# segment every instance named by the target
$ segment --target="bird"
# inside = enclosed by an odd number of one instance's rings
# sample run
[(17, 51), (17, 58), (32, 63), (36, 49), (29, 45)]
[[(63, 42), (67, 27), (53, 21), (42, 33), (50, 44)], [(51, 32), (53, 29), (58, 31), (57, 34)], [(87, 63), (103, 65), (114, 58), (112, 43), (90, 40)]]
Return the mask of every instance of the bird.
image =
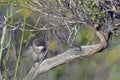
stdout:
[(39, 38), (35, 38), (32, 42), (32, 44), (29, 48), (26, 53), (28, 57), (28, 54), (32, 59), (34, 63), (38, 63), (39, 61), (45, 57), (45, 52), (47, 49), (46, 44), (44, 40), (44, 39)]
[(45, 50), (46, 49), (46, 45), (44, 40), (39, 38), (37, 38), (33, 40), (32, 45), (34, 51), (38, 54), (39, 54)]

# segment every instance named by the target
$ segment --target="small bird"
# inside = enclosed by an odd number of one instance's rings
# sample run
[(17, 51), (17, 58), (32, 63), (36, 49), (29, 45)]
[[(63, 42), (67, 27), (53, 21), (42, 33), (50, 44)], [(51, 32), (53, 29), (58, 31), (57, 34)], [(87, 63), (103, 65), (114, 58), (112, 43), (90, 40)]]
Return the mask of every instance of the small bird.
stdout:
[(46, 44), (44, 40), (39, 38), (37, 38), (33, 40), (32, 45), (33, 46), (30, 46), (26, 53), (28, 55), (32, 58), (35, 63), (38, 62), (44, 57), (46, 49), (47, 49), (46, 46)]
[(33, 40), (32, 45), (34, 51), (39, 54), (45, 50), (46, 49), (46, 45), (44, 40), (39, 38), (37, 38)]

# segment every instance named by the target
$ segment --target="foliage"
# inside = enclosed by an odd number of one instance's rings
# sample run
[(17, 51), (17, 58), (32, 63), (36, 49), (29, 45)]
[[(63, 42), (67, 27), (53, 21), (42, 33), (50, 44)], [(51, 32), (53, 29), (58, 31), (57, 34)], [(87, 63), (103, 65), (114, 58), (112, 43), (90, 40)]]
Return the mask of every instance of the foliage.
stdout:
[[(78, 47), (78, 45), (83, 45), (94, 44), (98, 42), (98, 38), (94, 35), (96, 30), (103, 32), (105, 35), (108, 31), (111, 34), (108, 38), (112, 38), (111, 37), (112, 34), (114, 39), (120, 39), (115, 37), (117, 36), (118, 38), (119, 34), (119, 30), (120, 22), (119, 24), (120, 14), (119, 10), (120, 8), (120, 0), (101, 0), (97, 1), (91, 0), (92, 1), (84, 0), (1, 0), (0, 2), (0, 34), (1, 42), (0, 46), (1, 49), (0, 54), (2, 63), (0, 66), (4, 67), (3, 68), (1, 72), (3, 72), (2, 74), (3, 78), (13, 80), (17, 80), (17, 78), (19, 71), (18, 71), (21, 67), (21, 63), (23, 63), (24, 56), (27, 50), (32, 44), (33, 39), (39, 37), (45, 40), (46, 44), (47, 42), (48, 49), (52, 56), (58, 54), (63, 51), (67, 48), (70, 48), (75, 46)], [(93, 80), (95, 73), (95, 71), (92, 71), (91, 67), (100, 66), (95, 61), (87, 62), (82, 61), (84, 62), (83, 63), (79, 63), (84, 67), (80, 67), (80, 68), (84, 69), (79, 71), (81, 75), (80, 77), (87, 75), (86, 73), (87, 72), (89, 76), (91, 78), (88, 80)], [(111, 65), (111, 63), (113, 63), (119, 60), (118, 56), (113, 55), (114, 51), (110, 51), (108, 55), (105, 58), (104, 63), (108, 62), (107, 65)], [(64, 73), (63, 68), (64, 67), (59, 68), (52, 72), (57, 76), (60, 74)], [(116, 71), (116, 66), (112, 66), (115, 68), (110, 70), (113, 72)], [(5, 22), (5, 25), (1, 27), (2, 23), (1, 22)], [(2, 21), (3, 18), (4, 20), (4, 15), (6, 20)], [(108, 80), (109, 78), (112, 80), (112, 78), (108, 76)], [(90, 72), (94, 73), (94, 74), (93, 76)], [(86, 71), (86, 67), (89, 70), (87, 71)], [(24, 78), (26, 74), (22, 76)], [(103, 64), (100, 61), (101, 65)], [(85, 79), (89, 79), (87, 78), (82, 78)], [(97, 27), (94, 25), (98, 25)], [(113, 41), (109, 41), (107, 42), (111, 42)], [(14, 65), (10, 64), (13, 63)], [(113, 75), (112, 72), (111, 75)]]

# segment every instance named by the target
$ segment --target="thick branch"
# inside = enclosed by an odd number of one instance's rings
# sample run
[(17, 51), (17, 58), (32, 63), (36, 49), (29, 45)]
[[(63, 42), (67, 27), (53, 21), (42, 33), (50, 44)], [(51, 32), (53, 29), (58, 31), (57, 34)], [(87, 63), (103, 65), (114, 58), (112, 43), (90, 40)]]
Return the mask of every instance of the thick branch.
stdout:
[(22, 80), (35, 80), (35, 79), (39, 74), (47, 71), (55, 67), (65, 63), (69, 61), (71, 61), (78, 58), (88, 57), (95, 54), (96, 53), (104, 49), (107, 45), (106, 39), (105, 39), (104, 35), (100, 32), (96, 32), (97, 36), (99, 37), (101, 42), (98, 44), (86, 46), (81, 46), (81, 50), (80, 50), (77, 48), (68, 49), (68, 50), (63, 53), (60, 54), (54, 57), (46, 59), (40, 64), (39, 65), (37, 64), (33, 67), (31, 69), (27, 76)]

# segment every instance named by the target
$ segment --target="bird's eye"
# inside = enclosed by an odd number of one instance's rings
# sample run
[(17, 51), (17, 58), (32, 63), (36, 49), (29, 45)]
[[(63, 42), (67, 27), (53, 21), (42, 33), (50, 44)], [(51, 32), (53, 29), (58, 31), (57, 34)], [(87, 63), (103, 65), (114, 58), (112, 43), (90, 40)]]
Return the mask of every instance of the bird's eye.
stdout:
[(35, 46), (39, 46), (43, 45), (39, 42), (35, 44), (37, 45)]

